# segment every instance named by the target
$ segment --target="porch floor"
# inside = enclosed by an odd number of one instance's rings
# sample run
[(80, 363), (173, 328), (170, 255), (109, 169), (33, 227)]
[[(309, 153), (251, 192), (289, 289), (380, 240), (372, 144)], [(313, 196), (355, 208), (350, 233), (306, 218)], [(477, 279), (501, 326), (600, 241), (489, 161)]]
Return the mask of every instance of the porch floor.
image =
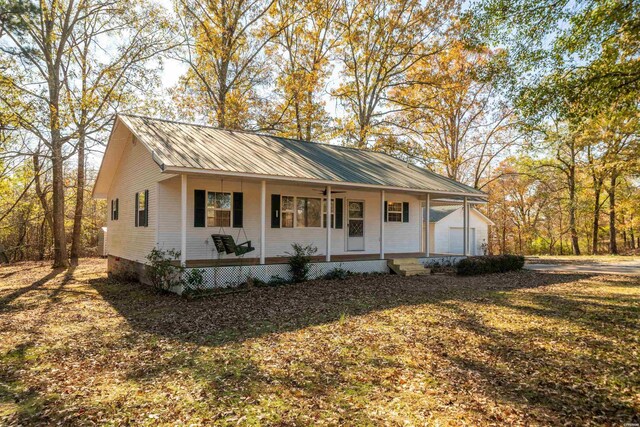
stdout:
[[(237, 258), (217, 259), (187, 260), (186, 267), (200, 267), (241, 265), (259, 265), (259, 258), (254, 257), (241, 259)], [(379, 259), (379, 254), (359, 254), (331, 255), (331, 262), (371, 260), (375, 260)], [(411, 253), (393, 253), (385, 254), (385, 260), (400, 258), (423, 258), (427, 255), (422, 252), (415, 252)], [(282, 264), (287, 262), (288, 257), (283, 256), (277, 257), (267, 257), (265, 260), (266, 264)], [(431, 253), (430, 257), (455, 257), (463, 255), (447, 254), (435, 254)], [(325, 255), (312, 256), (312, 262), (321, 262), (325, 261)]]

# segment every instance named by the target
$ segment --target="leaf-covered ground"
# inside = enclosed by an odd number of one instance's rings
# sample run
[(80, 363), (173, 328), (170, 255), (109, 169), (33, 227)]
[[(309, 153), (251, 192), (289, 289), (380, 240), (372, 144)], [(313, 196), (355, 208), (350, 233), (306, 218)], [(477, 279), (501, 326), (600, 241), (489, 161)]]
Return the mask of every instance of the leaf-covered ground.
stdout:
[(0, 424), (220, 425), (559, 425), (622, 424), (637, 421), (640, 408), (640, 280), (631, 278), (541, 274), (527, 271), (477, 278), (372, 276), (333, 282), (321, 281), (195, 300), (160, 294), (134, 283), (120, 283), (106, 279), (103, 260), (86, 260), (76, 269), (53, 271), (44, 264), (30, 263), (0, 268)]

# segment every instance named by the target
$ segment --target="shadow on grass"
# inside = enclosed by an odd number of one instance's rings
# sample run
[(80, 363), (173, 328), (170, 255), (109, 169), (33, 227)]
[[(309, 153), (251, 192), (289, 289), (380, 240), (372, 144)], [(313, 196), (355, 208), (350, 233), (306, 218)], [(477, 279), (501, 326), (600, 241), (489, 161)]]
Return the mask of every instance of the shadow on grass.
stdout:
[(401, 278), (389, 275), (353, 277), (343, 281), (318, 281), (272, 288), (257, 288), (247, 293), (230, 294), (194, 300), (185, 299), (176, 295), (160, 293), (151, 288), (134, 283), (121, 283), (102, 279), (92, 280), (92, 285), (129, 323), (134, 329), (163, 336), (184, 340), (200, 345), (221, 345), (232, 342), (239, 342), (266, 334), (290, 331), (336, 321), (345, 316), (356, 316), (405, 305), (416, 305), (447, 300), (472, 300), (477, 298), (485, 291), (506, 291), (569, 282), (589, 276), (542, 274), (524, 272), (491, 276), (491, 280), (479, 280), (475, 278), (454, 278), (439, 276)]
[[(630, 422), (636, 412), (622, 390), (640, 379), (637, 374), (627, 375), (628, 361), (633, 359), (633, 348), (615, 360), (607, 360), (605, 370), (620, 382), (620, 394), (616, 395), (602, 385), (592, 381), (602, 376), (603, 362), (612, 345), (606, 339), (615, 335), (611, 328), (620, 328), (622, 342), (638, 330), (636, 299), (570, 295), (539, 292), (526, 293), (526, 304), (512, 301), (508, 291), (567, 283), (591, 277), (587, 275), (550, 274), (522, 272), (476, 278), (423, 277), (402, 279), (392, 276), (376, 276), (353, 278), (339, 282), (314, 282), (277, 288), (256, 289), (246, 294), (232, 294), (194, 301), (159, 293), (142, 286), (95, 280), (93, 286), (136, 330), (202, 346), (238, 345), (244, 340), (338, 321), (345, 318), (403, 306), (426, 305), (436, 312), (450, 311), (456, 314), (454, 328), (482, 341), (480, 358), (459, 347), (460, 343), (445, 339), (428, 344), (449, 365), (456, 368), (433, 374), (443, 383), (453, 384), (456, 388), (475, 387), (470, 378), (481, 381), (485, 390), (493, 399), (541, 413), (539, 419), (558, 424), (569, 419)], [(239, 399), (274, 381), (291, 388), (321, 396), (338, 395), (352, 385), (345, 382), (340, 364), (333, 369), (325, 363), (304, 359), (306, 370), (297, 374), (267, 375), (250, 359), (212, 360), (208, 363), (188, 357), (177, 360), (170, 360), (150, 371), (130, 372), (133, 379), (147, 378), (183, 366), (214, 389), (231, 399)], [(494, 307), (506, 312), (516, 312), (530, 319), (539, 318), (591, 331), (585, 337), (573, 331), (564, 334), (527, 325), (515, 332), (496, 328), (488, 324), (472, 307)], [(535, 345), (536, 340), (562, 343), (565, 347), (583, 346), (574, 353), (553, 352)], [(362, 368), (375, 370), (382, 359), (358, 360)], [(637, 281), (616, 282), (613, 286), (638, 287)], [(363, 389), (352, 393), (366, 392), (366, 383)]]

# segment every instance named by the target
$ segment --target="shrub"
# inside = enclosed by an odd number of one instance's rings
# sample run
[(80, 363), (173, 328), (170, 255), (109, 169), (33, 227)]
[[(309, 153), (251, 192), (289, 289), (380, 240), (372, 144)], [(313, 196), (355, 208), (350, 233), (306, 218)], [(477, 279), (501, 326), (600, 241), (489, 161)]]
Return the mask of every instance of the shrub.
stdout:
[(182, 283), (181, 275), (185, 268), (176, 262), (180, 257), (181, 253), (173, 249), (165, 250), (155, 248), (146, 257), (149, 263), (146, 267), (146, 274), (153, 286), (159, 289), (167, 290)]
[(195, 268), (197, 269), (192, 269), (188, 270), (184, 276), (183, 283), (184, 281), (185, 291), (200, 290), (204, 288), (204, 270)]
[(327, 280), (343, 280), (347, 278), (350, 274), (349, 272), (341, 268), (335, 268), (330, 271), (324, 275), (324, 279)]
[(524, 265), (524, 257), (519, 255), (498, 255), (494, 256), (482, 256), (470, 257), (460, 260), (457, 266), (457, 274), (466, 276), (493, 273), (500, 273), (517, 270), (521, 269)]
[(292, 282), (301, 282), (307, 280), (310, 267), (311, 258), (317, 251), (317, 247), (311, 245), (303, 246), (298, 243), (292, 243), (293, 253), (288, 252), (286, 253), (289, 257), (288, 262), (292, 276)]
[(290, 282), (283, 278), (279, 276), (272, 276), (266, 285), (271, 286), (273, 287), (286, 285), (290, 283)]

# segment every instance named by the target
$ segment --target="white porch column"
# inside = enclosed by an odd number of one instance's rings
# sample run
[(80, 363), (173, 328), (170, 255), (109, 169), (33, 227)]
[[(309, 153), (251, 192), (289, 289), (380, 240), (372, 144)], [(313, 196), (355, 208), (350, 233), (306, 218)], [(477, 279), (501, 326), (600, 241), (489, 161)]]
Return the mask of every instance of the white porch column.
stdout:
[(426, 257), (430, 257), (430, 200), (430, 193), (427, 193), (426, 198), (426, 225), (425, 230), (426, 228), (425, 236), (426, 240), (425, 247), (425, 253)]
[(261, 184), (261, 189), (260, 210), (261, 214), (260, 219), (260, 264), (265, 264), (266, 262), (266, 204), (266, 181), (262, 179)]
[(331, 219), (331, 186), (326, 186), (326, 226), (327, 224), (326, 233), (326, 261), (330, 263), (331, 257), (331, 232), (332, 228)]
[(187, 174), (181, 174), (181, 252), (180, 260), (182, 266), (186, 266), (187, 256)]
[(381, 190), (381, 194), (380, 215), (380, 259), (384, 259), (385, 257), (384, 244), (385, 239), (384, 238), (384, 227), (385, 221), (384, 214), (385, 192), (384, 190)]
[(464, 197), (463, 212), (463, 255), (468, 256), (469, 254), (469, 206), (467, 197)]

